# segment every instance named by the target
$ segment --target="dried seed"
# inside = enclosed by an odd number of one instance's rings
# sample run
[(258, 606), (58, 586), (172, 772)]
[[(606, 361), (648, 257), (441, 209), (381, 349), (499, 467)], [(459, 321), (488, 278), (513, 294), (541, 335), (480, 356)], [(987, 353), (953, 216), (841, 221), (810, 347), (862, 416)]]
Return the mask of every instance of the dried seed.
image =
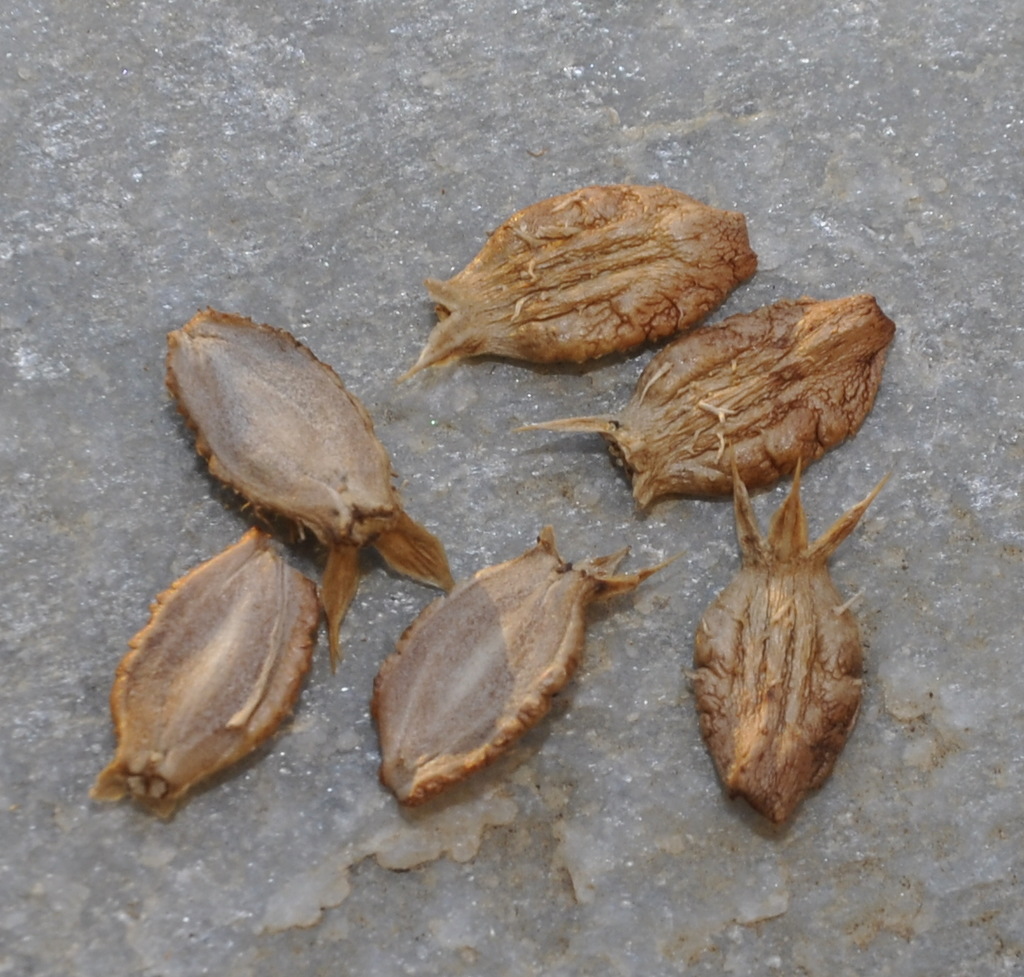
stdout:
[(729, 444), (741, 478), (749, 488), (766, 486), (792, 471), (801, 458), (806, 464), (856, 432), (874, 403), (894, 325), (869, 294), (830, 301), (787, 300), (684, 335), (657, 354), (642, 373), (630, 401), (619, 416), (580, 417), (529, 425), (525, 428), (601, 433), (632, 479), (634, 497), (642, 507), (667, 494), (720, 495), (732, 491), (732, 479), (723, 457)]
[(552, 528), (544, 528), (536, 545), (517, 559), (484, 569), (426, 608), (400, 638), (396, 651), (384, 663), (375, 681), (372, 709), (378, 728), (382, 755), (381, 778), (403, 804), (417, 805), (497, 758), (548, 712), (551, 697), (566, 685), (577, 666), (584, 644), (584, 608), (592, 601), (631, 591), (661, 566), (626, 575), (613, 575), (626, 550), (573, 565), (564, 563), (556, 551)]
[(592, 186), (540, 202), (516, 213), (494, 232), (478, 255), (463, 271), (446, 281), (428, 279), (425, 284), (440, 319), (419, 359), (402, 379), (424, 368), (468, 356), (490, 354), (543, 363), (584, 361), (665, 337), (693, 324), (721, 303), (729, 291), (756, 271), (756, 257), (749, 244), (743, 215), (709, 207), (677, 191), (660, 186)]
[(735, 515), (742, 558), (742, 570), (705, 612), (696, 634), (693, 682), (701, 729), (721, 779), (730, 796), (743, 796), (761, 814), (777, 824), (787, 819), (808, 791), (821, 785), (828, 776), (855, 723), (861, 695), (862, 650), (856, 621), (831, 582), (826, 560), (854, 528), (887, 479), (883, 479), (866, 498), (844, 514), (815, 542), (809, 546), (806, 519), (800, 498), (799, 464), (789, 495), (772, 520), (767, 538), (762, 537), (744, 483), (735, 471)]
[(265, 533), (253, 528), (241, 540), (181, 578), (156, 599), (149, 624), (130, 641), (130, 650), (119, 666), (110, 699), (118, 745), (115, 757), (98, 778), (90, 796), (102, 800), (117, 800), (128, 794), (161, 816), (169, 816), (189, 789), (202, 780), (238, 761), (273, 734), (293, 707), (310, 664), (320, 612), (314, 584), (285, 563)]
[(358, 548), (371, 543), (396, 571), (448, 590), (454, 584), (441, 541), (406, 515), (392, 481), (394, 475), (386, 451), (374, 433), (372, 421), (362, 404), (345, 388), (337, 375), (287, 332), (208, 308), (168, 336), (167, 385), (196, 437), (196, 448), (209, 463), (211, 472), (261, 510), (272, 511), (312, 531), (329, 550), (321, 591), (328, 619), (332, 664), (340, 658), (339, 628), (358, 583)]

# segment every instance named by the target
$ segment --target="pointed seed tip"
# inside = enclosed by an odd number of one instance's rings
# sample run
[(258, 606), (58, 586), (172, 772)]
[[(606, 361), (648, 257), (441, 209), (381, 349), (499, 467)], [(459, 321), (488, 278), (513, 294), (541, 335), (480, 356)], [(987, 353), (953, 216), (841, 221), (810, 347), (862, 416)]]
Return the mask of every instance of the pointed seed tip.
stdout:
[(456, 349), (437, 352), (432, 343), (429, 336), (427, 342), (414, 365), (399, 377), (397, 382), (402, 382), (425, 369), (432, 367), (444, 365), (460, 358), (463, 354)]
[(665, 568), (679, 560), (685, 555), (685, 551), (680, 551), (668, 557), (659, 564), (654, 567), (651, 572), (655, 572)]
[(588, 416), (556, 419), (524, 425), (514, 430), (519, 431), (543, 430), (560, 431), (571, 433), (589, 433), (610, 434), (614, 432), (617, 426), (616, 418), (606, 415)]
[(537, 539), (537, 544), (542, 545), (554, 551), (556, 546), (553, 526), (549, 524), (543, 527), (539, 533)]
[(330, 665), (332, 674), (336, 673), (339, 664), (342, 658), (342, 652), (340, 640), (340, 621), (333, 622), (330, 615), (326, 614), (326, 620), (325, 624), (327, 632)]
[(430, 357), (430, 346), (429, 339), (427, 344), (421, 351), (415, 363), (398, 378), (397, 382), (404, 382), (414, 375), (431, 366), (435, 365), (436, 360)]
[(635, 572), (641, 584), (655, 574), (661, 571), (678, 560), (685, 554), (681, 551), (652, 566)]

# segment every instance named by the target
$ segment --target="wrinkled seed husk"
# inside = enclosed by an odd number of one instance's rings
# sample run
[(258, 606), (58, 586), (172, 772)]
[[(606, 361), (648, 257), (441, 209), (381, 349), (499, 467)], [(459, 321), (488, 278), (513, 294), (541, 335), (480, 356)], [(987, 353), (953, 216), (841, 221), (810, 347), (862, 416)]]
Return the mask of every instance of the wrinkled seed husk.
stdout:
[(778, 824), (788, 819), (807, 793), (826, 781), (856, 721), (861, 695), (862, 649), (856, 621), (831, 581), (826, 561), (855, 527), (886, 481), (884, 477), (866, 498), (849, 510), (811, 545), (801, 500), (799, 467), (790, 493), (773, 518), (767, 537), (761, 534), (743, 481), (736, 475), (735, 509), (738, 538), (743, 559), (741, 570), (704, 613), (696, 635), (693, 684), (702, 733), (728, 795), (744, 797), (758, 813)]
[(619, 415), (579, 417), (527, 425), (524, 429), (600, 433), (630, 476), (635, 500), (643, 507), (666, 495), (718, 496), (732, 492), (728, 447), (744, 483), (750, 488), (768, 486), (803, 463), (815, 460), (858, 430), (873, 405), (895, 326), (869, 294), (828, 301), (805, 299), (782, 302), (686, 333), (656, 355), (641, 374), (629, 403)]
[(438, 322), (417, 362), (402, 379), (425, 368), (469, 356), (486, 354), (540, 363), (587, 361), (666, 337), (691, 326), (717, 307), (734, 287), (754, 274), (758, 262), (749, 242), (743, 215), (710, 207), (678, 191), (661, 186), (589, 186), (527, 207), (504, 222), (465, 269), (445, 282), (429, 278), (424, 284), (437, 309)]

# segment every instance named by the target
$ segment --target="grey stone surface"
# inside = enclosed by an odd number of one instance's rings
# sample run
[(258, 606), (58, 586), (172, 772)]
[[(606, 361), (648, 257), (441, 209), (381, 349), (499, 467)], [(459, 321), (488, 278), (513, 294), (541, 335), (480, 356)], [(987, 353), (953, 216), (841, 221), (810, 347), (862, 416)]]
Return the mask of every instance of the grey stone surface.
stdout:
[[(1022, 766), (1024, 722), (1020, 580), (1024, 557), (1020, 196), (1024, 185), (1024, 7), (1015, 0), (903, 2), (477, 2), (12, 0), (0, 28), (0, 643), (0, 975), (626, 975), (997, 975), (1024, 969)], [(723, 796), (700, 738), (686, 678), (696, 620), (738, 566), (729, 504), (675, 499), (640, 514), (597, 438), (509, 433), (517, 424), (620, 405), (651, 352), (573, 371), (481, 362), (437, 370), (396, 387), (434, 321), (420, 280), (456, 271), (513, 209), (592, 182), (661, 182), (747, 215), (761, 269), (719, 316), (791, 296), (873, 292), (899, 327), (879, 399), (861, 434), (807, 471), (804, 496), (817, 531), (891, 469), (894, 477), (833, 564), (840, 589), (857, 593), (868, 662), (862, 718), (830, 782), (778, 831)], [(164, 335), (207, 304), (289, 328), (336, 369), (370, 409), (398, 470), (408, 509), (445, 539), (457, 577), (521, 552), (549, 521), (570, 560), (632, 545), (631, 568), (682, 550), (684, 557), (633, 595), (593, 613), (585, 665), (550, 717), (506, 760), (428, 811), (403, 816), (376, 782), (376, 741), (367, 706), (373, 675), (403, 628), (434, 594), (369, 559), (344, 632), (347, 659), (332, 677), (322, 649), (291, 726), (253, 758), (198, 795), (167, 824), (129, 806), (91, 803), (87, 789), (114, 747), (106, 699), (115, 666), (157, 592), (242, 533), (247, 517), (208, 477), (163, 389)], [(756, 501), (762, 515), (778, 504), (784, 484)]]

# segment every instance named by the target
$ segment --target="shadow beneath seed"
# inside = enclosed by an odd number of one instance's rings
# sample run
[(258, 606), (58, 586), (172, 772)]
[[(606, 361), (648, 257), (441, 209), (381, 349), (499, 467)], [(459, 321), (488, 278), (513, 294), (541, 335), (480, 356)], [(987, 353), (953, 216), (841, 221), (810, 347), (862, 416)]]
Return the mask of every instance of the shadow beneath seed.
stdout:
[(509, 366), (532, 373), (536, 376), (586, 376), (591, 373), (626, 363), (655, 348), (655, 344), (644, 344), (625, 352), (611, 353), (599, 358), (580, 363), (566, 362), (540, 363), (492, 354), (481, 354), (429, 367), (406, 380), (395, 379), (395, 383), (410, 384), (430, 378), (429, 387), (448, 382), (458, 370), (475, 368), (493, 373), (497, 366)]
[(775, 824), (754, 810), (745, 799), (740, 797), (730, 798), (723, 794), (723, 802), (726, 808), (733, 817), (742, 824), (744, 829), (752, 832), (767, 841), (784, 841), (791, 832), (794, 821), (799, 815), (799, 808), (789, 820), (781, 824)]
[(476, 802), (484, 795), (512, 797), (511, 783), (517, 770), (538, 753), (549, 735), (549, 716), (508, 753), (465, 779), (448, 787), (441, 793), (422, 804), (414, 807), (399, 805), (385, 787), (381, 787), (398, 807), (400, 817), (410, 828), (423, 827), (429, 828), (434, 820), (445, 813)]

